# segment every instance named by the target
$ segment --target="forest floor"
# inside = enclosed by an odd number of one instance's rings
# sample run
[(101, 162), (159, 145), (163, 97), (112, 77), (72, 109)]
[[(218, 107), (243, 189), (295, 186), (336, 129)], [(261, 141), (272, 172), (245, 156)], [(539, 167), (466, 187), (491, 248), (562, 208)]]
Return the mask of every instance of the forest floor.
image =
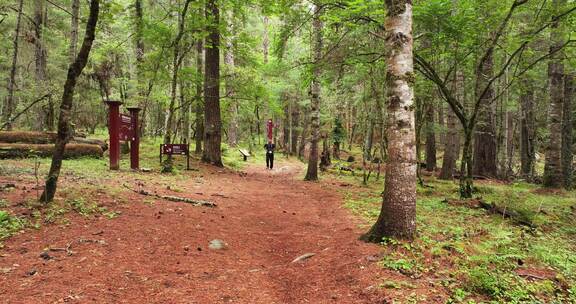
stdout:
[[(45, 225), (8, 238), (0, 252), (0, 297), (3, 303), (342, 303), (388, 303), (395, 292), (387, 294), (378, 283), (403, 276), (378, 266), (380, 247), (357, 240), (362, 231), (359, 227), (359, 220), (343, 207), (343, 197), (334, 189), (341, 187), (340, 183), (327, 180), (320, 183), (303, 182), (301, 176), (304, 165), (299, 162), (280, 159), (273, 171), (266, 170), (262, 164), (249, 166), (242, 172), (201, 166), (201, 171), (181, 173), (178, 178), (152, 173), (111, 172), (109, 176), (66, 174), (61, 182), (62, 205), (60, 210), (35, 208), (40, 214), (30, 214), (36, 195), (34, 179), (23, 174), (0, 176), (0, 184), (14, 183), (16, 188), (3, 195), (13, 212), (43, 220)], [(152, 192), (213, 201), (218, 207), (196, 207), (182, 202), (172, 202), (141, 195), (122, 188), (120, 184)], [(210, 240), (220, 239), (227, 244), (224, 249), (214, 250), (208, 247)], [(316, 254), (297, 263), (291, 261), (307, 253)], [(420, 293), (434, 293), (422, 282)], [(78, 212), (61, 218), (68, 208)], [(431, 296), (440, 302), (445, 296)]]
[[(192, 162), (193, 171), (182, 170), (183, 159), (176, 157), (177, 169), (174, 174), (158, 174), (157, 142), (151, 141), (141, 147), (142, 167), (154, 168), (153, 172), (109, 171), (107, 159), (78, 159), (65, 161), (56, 200), (47, 207), (37, 202), (50, 159), (4, 160), (0, 163), (0, 303), (356, 303), (576, 303), (576, 226), (576, 192), (547, 190), (525, 182), (476, 181), (475, 198), (518, 212), (534, 226), (529, 227), (473, 206), (473, 201), (458, 201), (457, 182), (437, 180), (431, 173), (424, 177), (425, 186), (418, 186), (417, 223), (419, 236), (413, 244), (384, 239), (381, 245), (363, 243), (357, 239), (375, 221), (380, 209), (383, 180), (373, 177), (365, 186), (361, 176), (339, 171), (337, 167), (357, 165), (336, 161), (318, 183), (302, 181), (305, 164), (278, 154), (275, 170), (266, 170), (261, 156), (242, 163), (238, 151), (224, 150), (225, 170), (203, 165), (196, 159)], [(217, 207), (194, 206), (140, 194), (132, 190), (215, 202)], [(221, 239), (224, 249), (210, 249), (209, 243)], [(123, 156), (121, 167), (128, 168), (127, 156)], [(292, 261), (306, 254), (315, 254), (296, 262)]]

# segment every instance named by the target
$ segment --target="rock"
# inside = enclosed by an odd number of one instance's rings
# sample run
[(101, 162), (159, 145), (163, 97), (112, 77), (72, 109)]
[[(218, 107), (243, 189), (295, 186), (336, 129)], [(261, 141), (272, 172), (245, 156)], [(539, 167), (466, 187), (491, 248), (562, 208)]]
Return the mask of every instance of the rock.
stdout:
[(213, 250), (220, 250), (225, 249), (229, 246), (223, 241), (218, 239), (214, 239), (209, 242), (209, 248)]
[(26, 276), (32, 276), (36, 274), (37, 272), (37, 270), (33, 269), (31, 270), (27, 272), (26, 271)]
[(312, 257), (316, 255), (315, 253), (306, 253), (296, 258), (291, 262), (293, 263), (303, 261)]
[(54, 257), (50, 256), (47, 252), (42, 252), (40, 255), (40, 257), (44, 259), (45, 260), (49, 260), (53, 258)]

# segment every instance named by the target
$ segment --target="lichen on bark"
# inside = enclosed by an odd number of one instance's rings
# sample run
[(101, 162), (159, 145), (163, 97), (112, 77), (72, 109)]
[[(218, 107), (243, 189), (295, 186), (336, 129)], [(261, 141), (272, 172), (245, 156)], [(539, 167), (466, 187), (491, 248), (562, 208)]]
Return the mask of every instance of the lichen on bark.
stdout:
[(387, 14), (389, 16), (396, 16), (402, 14), (406, 11), (406, 4), (412, 4), (412, 0), (386, 0)]

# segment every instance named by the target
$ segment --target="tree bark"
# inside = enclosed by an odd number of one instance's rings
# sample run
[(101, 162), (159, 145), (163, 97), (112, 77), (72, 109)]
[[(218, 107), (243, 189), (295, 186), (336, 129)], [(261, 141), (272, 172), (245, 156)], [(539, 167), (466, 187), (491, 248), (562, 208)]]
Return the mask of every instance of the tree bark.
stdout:
[(530, 80), (526, 79), (523, 79), (522, 84), (522, 91), (520, 97), (521, 118), (520, 121), (521, 126), (520, 129), (520, 150), (521, 172), (521, 176), (529, 180), (533, 179), (535, 167), (535, 128), (536, 130), (534, 114), (534, 91)]
[(264, 32), (262, 43), (264, 61), (264, 65), (268, 63), (269, 51), (269, 17), (267, 16), (263, 16), (263, 20)]
[(507, 111), (506, 114), (506, 161), (504, 169), (504, 176), (508, 178), (514, 174), (513, 169), (515, 145), (514, 146), (515, 138), (515, 134), (516, 126), (514, 122), (515, 120), (516, 113), (512, 111)]
[(204, 111), (202, 98), (203, 84), (202, 78), (203, 72), (203, 50), (204, 48), (202, 39), (199, 39), (196, 44), (196, 64), (197, 74), (200, 78), (196, 80), (196, 94), (195, 98), (196, 103), (195, 110), (196, 114), (195, 121), (196, 130), (195, 137), (195, 154), (201, 154), (203, 150), (202, 147), (202, 143), (204, 135), (204, 118), (203, 113)]
[(298, 154), (298, 144), (300, 120), (300, 112), (298, 103), (293, 101), (291, 118), (290, 135), (291, 133), (290, 147), (290, 151), (291, 155), (295, 155)]
[[(367, 105), (366, 110), (367, 115), (366, 119), (366, 123), (364, 135), (363, 152), (363, 184), (367, 185), (369, 177), (367, 170), (370, 171), (372, 159), (372, 152), (374, 132), (374, 123), (376, 112), (371, 106), (372, 105)], [(369, 99), (366, 103), (370, 103)]]
[[(34, 7), (34, 31), (35, 61), (35, 73), (36, 89), (37, 95), (43, 94), (45, 90), (46, 70), (47, 53), (44, 45), (43, 36), (45, 16), (45, 11), (44, 0), (36, 0)], [(41, 119), (36, 120), (34, 125), (35, 129), (40, 130), (45, 129), (49, 122), (49, 117), (54, 109), (51, 109), (51, 101), (44, 107), (39, 107), (36, 112)]]
[(206, 39), (205, 58), (205, 67), (204, 98), (205, 102), (204, 139), (204, 149), (202, 158), (203, 162), (209, 163), (220, 167), (224, 166), (221, 159), (221, 131), (222, 125), (221, 121), (219, 87), (220, 74), (219, 51), (220, 46), (219, 19), (219, 9), (217, 4), (217, 0), (208, 0), (206, 3), (206, 17), (209, 21), (208, 30), (208, 35)]
[[(558, 20), (554, 20), (550, 30), (550, 58), (548, 66), (549, 89), (550, 93), (549, 121), (548, 128), (550, 132), (548, 143), (546, 149), (543, 184), (547, 187), (560, 188), (563, 184), (563, 174), (561, 157), (562, 143), (562, 117), (564, 97), (564, 68), (562, 51), (559, 51), (563, 43), (563, 31)], [(553, 0), (552, 5), (557, 13), (560, 8), (565, 2), (565, 0)]]
[(144, 25), (142, 0), (135, 0), (134, 4), (135, 12), (135, 31), (134, 35), (136, 66), (137, 90), (138, 94), (138, 98), (137, 102), (139, 107), (143, 109), (139, 124), (139, 131), (141, 138), (144, 134), (146, 129), (146, 115), (147, 101), (146, 78), (144, 74), (144, 61), (145, 47), (143, 39)]
[(70, 43), (68, 52), (69, 62), (71, 63), (75, 61), (77, 54), (78, 27), (79, 22), (80, 6), (80, 0), (72, 0), (71, 19)]
[(305, 152), (305, 148), (308, 141), (308, 137), (310, 120), (310, 112), (308, 108), (304, 108), (303, 111), (304, 113), (302, 123), (302, 130), (300, 136), (300, 140), (298, 148), (298, 158), (303, 159), (307, 158), (306, 157)]
[(479, 101), (480, 105), (478, 116), (479, 118), (474, 134), (474, 146), (473, 169), (473, 174), (488, 177), (496, 177), (498, 172), (497, 165), (497, 150), (495, 130), (495, 117), (494, 106), (490, 103), (494, 97), (494, 90), (491, 85), (488, 89), (485, 89), (488, 84), (489, 79), (493, 76), (493, 51), (489, 51), (483, 62), (478, 67), (476, 71), (476, 97)]
[(432, 172), (436, 170), (436, 139), (434, 119), (435, 116), (434, 105), (431, 100), (429, 100), (426, 111), (426, 116), (425, 114), (426, 120), (426, 171)]
[(19, 3), (18, 9), (16, 26), (14, 34), (13, 42), (13, 46), (12, 63), (8, 80), (8, 94), (5, 100), (2, 115), (5, 122), (5, 130), (12, 130), (12, 117), (13, 113), (16, 109), (17, 104), (14, 96), (16, 76), (18, 59), (19, 51), (19, 38), (20, 34), (21, 20), (23, 12), (23, 0), (20, 0)]
[(320, 84), (322, 52), (322, 23), (320, 19), (321, 7), (319, 4), (315, 3), (314, 14), (312, 23), (313, 33), (313, 56), (314, 61), (312, 69), (312, 80), (310, 92), (311, 94), (311, 114), (310, 118), (311, 122), (311, 141), (310, 154), (308, 160), (308, 165), (306, 175), (304, 179), (307, 181), (318, 181), (318, 146), (320, 127)]
[[(182, 113), (182, 142), (188, 144), (190, 143), (190, 132), (191, 126), (190, 121), (191, 103), (187, 99), (187, 95), (189, 91), (188, 86), (188, 82), (180, 78), (179, 86), (180, 94), (180, 106)], [(184, 64), (187, 65), (186, 61)]]
[[(449, 108), (447, 111), (447, 137), (444, 146), (444, 152), (442, 164), (442, 168), (440, 173), (439, 178), (443, 180), (451, 180), (456, 167), (456, 160), (458, 159), (460, 152), (460, 124), (458, 124), (458, 119), (453, 110)], [(464, 100), (464, 76), (461, 70), (455, 71), (455, 76), (453, 84), (453, 91), (457, 100)]]
[(235, 29), (234, 24), (234, 16), (231, 12), (228, 16), (229, 22), (229, 31), (230, 37), (227, 38), (224, 60), (227, 69), (225, 82), (226, 86), (226, 96), (230, 101), (229, 105), (230, 121), (227, 134), (228, 140), (229, 147), (236, 147), (238, 143), (238, 130), (239, 126), (238, 115), (238, 103), (235, 97), (234, 78), (235, 71), (234, 48), (234, 33)]
[(563, 109), (562, 132), (562, 165), (564, 181), (564, 187), (570, 191), (573, 187), (573, 142), (573, 120), (574, 114), (572, 105), (574, 90), (574, 75), (565, 75), (565, 87)]
[(86, 65), (92, 46), (95, 36), (96, 27), (99, 13), (99, 0), (91, 0), (90, 5), (90, 11), (86, 26), (86, 29), (83, 42), (79, 52), (75, 60), (69, 67), (66, 81), (64, 85), (62, 100), (60, 107), (60, 114), (58, 124), (58, 136), (56, 140), (55, 146), (50, 169), (45, 184), (45, 189), (40, 199), (41, 201), (46, 203), (52, 201), (56, 192), (58, 179), (60, 172), (66, 144), (74, 134), (70, 122), (71, 112), (73, 101), (73, 97), (77, 79)]
[(387, 14), (385, 23), (386, 35), (386, 66), (387, 104), (387, 124), (388, 154), (382, 208), (377, 221), (374, 225), (361, 239), (372, 242), (381, 242), (384, 237), (390, 237), (411, 240), (415, 237), (416, 229), (416, 163), (415, 134), (413, 82), (414, 76), (413, 72), (412, 7), (412, 0), (386, 0)]

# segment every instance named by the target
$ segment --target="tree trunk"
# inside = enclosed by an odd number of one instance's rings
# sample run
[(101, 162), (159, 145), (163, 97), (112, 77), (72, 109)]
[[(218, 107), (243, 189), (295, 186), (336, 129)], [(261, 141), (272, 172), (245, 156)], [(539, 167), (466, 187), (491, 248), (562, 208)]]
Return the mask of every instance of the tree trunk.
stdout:
[(363, 184), (367, 185), (369, 177), (368, 178), (367, 170), (370, 170), (372, 159), (372, 152), (374, 132), (374, 118), (375, 112), (369, 105), (366, 110), (367, 111), (366, 128), (364, 135), (363, 152)]
[(227, 69), (226, 76), (226, 96), (230, 101), (229, 106), (230, 118), (230, 122), (227, 134), (229, 147), (236, 147), (238, 143), (238, 103), (235, 97), (234, 78), (235, 69), (234, 52), (234, 17), (232, 13), (228, 14), (229, 24), (229, 37), (226, 42), (226, 49), (224, 57), (224, 61)]
[(267, 16), (263, 16), (264, 33), (262, 43), (264, 61), (264, 65), (268, 63), (269, 51), (269, 17)]
[(322, 49), (322, 23), (320, 19), (320, 14), (321, 6), (315, 3), (314, 14), (312, 23), (313, 31), (313, 53), (314, 61), (312, 69), (313, 74), (310, 92), (311, 94), (311, 141), (310, 154), (308, 160), (308, 166), (305, 178), (308, 181), (314, 181), (318, 180), (318, 146), (320, 127), (320, 81), (321, 71)]
[(297, 102), (294, 102), (293, 106), (292, 107), (291, 122), (290, 131), (291, 136), (290, 149), (290, 155), (294, 155), (298, 154), (298, 142), (299, 132), (298, 132), (300, 124), (300, 115), (299, 106)]
[(5, 100), (2, 115), (6, 125), (5, 130), (12, 130), (12, 117), (13, 113), (16, 109), (17, 105), (14, 96), (15, 85), (19, 50), (19, 42), (21, 19), (23, 12), (23, 0), (20, 0), (19, 3), (16, 26), (14, 34), (13, 43), (13, 48), (12, 63), (10, 73), (8, 80), (8, 94)]
[[(174, 115), (176, 104), (177, 93), (178, 75), (182, 60), (181, 56), (181, 42), (185, 32), (186, 14), (191, 0), (187, 0), (184, 5), (184, 7), (179, 17), (178, 33), (173, 42), (173, 50), (172, 67), (173, 67), (171, 83), (171, 96), (169, 106), (167, 110), (167, 115), (163, 143), (166, 144), (170, 144), (172, 140), (172, 134), (174, 130)], [(165, 172), (170, 172), (173, 170), (172, 165), (172, 158), (170, 154), (164, 161), (162, 171)]]
[(221, 122), (220, 103), (219, 89), (220, 69), (219, 61), (220, 57), (219, 52), (220, 43), (219, 22), (219, 9), (217, 5), (217, 0), (208, 0), (206, 3), (206, 18), (211, 21), (208, 27), (208, 35), (206, 39), (205, 58), (205, 67), (204, 98), (205, 102), (204, 141), (205, 145), (202, 158), (203, 162), (209, 163), (220, 167), (224, 166), (221, 159), (221, 130), (222, 126)]
[[(36, 91), (38, 96), (42, 95), (45, 89), (46, 69), (46, 61), (47, 53), (44, 47), (43, 37), (45, 14), (44, 0), (36, 0), (34, 7), (34, 35), (35, 57), (35, 71)], [(34, 124), (34, 129), (41, 130), (45, 128), (48, 121), (48, 117), (50, 114), (50, 103), (47, 107), (39, 107), (36, 112), (40, 119), (37, 119)]]
[(437, 107), (438, 119), (438, 127), (439, 125), (438, 132), (437, 132), (439, 136), (438, 135), (439, 142), (436, 144), (444, 146), (446, 144), (447, 134), (445, 127), (447, 122), (446, 123), (446, 118), (444, 105), (445, 104), (441, 103), (436, 106)]
[(196, 44), (196, 64), (197, 74), (200, 78), (196, 80), (195, 113), (196, 111), (195, 124), (196, 129), (195, 138), (195, 154), (201, 154), (203, 150), (202, 147), (202, 143), (204, 135), (204, 118), (203, 113), (204, 111), (202, 98), (203, 84), (202, 80), (203, 70), (203, 43), (202, 39), (199, 39)]
[(304, 116), (302, 122), (302, 131), (300, 136), (300, 140), (298, 150), (298, 158), (302, 159), (306, 159), (305, 150), (306, 144), (308, 141), (307, 136), (308, 138), (310, 119), (310, 112), (308, 108), (303, 108)]
[(504, 167), (505, 173), (505, 177), (509, 177), (514, 174), (513, 170), (514, 156), (515, 144), (514, 146), (515, 138), (515, 134), (516, 126), (514, 123), (516, 114), (512, 111), (507, 111), (506, 114), (506, 158), (505, 169)]
[(190, 121), (191, 101), (190, 103), (187, 97), (187, 93), (189, 92), (188, 87), (188, 82), (181, 79), (179, 84), (180, 92), (180, 106), (182, 110), (182, 142), (189, 144), (190, 142), (190, 132), (191, 126)]
[(491, 85), (482, 96), (479, 96), (487, 85), (489, 80), (493, 75), (493, 52), (489, 51), (483, 62), (479, 66), (476, 72), (476, 98), (479, 99), (480, 107), (478, 115), (479, 119), (475, 129), (474, 144), (473, 173), (477, 175), (489, 177), (496, 177), (498, 172), (497, 167), (497, 150), (495, 130), (495, 117), (494, 106), (490, 103), (494, 96), (494, 90)]
[(69, 62), (72, 63), (76, 59), (77, 53), (78, 28), (79, 21), (80, 7), (80, 0), (72, 0), (71, 19), (70, 42), (68, 53)]
[(386, 35), (387, 89), (387, 124), (388, 154), (382, 208), (377, 221), (371, 229), (361, 239), (378, 243), (382, 241), (383, 237), (389, 237), (412, 240), (415, 236), (416, 230), (416, 164), (414, 106), (412, 82), (413, 77), (412, 0), (385, 0), (388, 9), (385, 23)]
[[(550, 54), (548, 68), (550, 98), (549, 119), (548, 129), (550, 133), (548, 143), (546, 150), (543, 184), (548, 187), (558, 188), (563, 185), (563, 174), (561, 158), (562, 142), (562, 117), (564, 97), (564, 68), (562, 51), (559, 50), (564, 42), (563, 31), (557, 19), (552, 25), (550, 32)], [(565, 2), (565, 0), (554, 0), (552, 1), (556, 13), (560, 8)]]
[(521, 125), (520, 130), (520, 150), (521, 172), (521, 176), (529, 180), (533, 179), (535, 167), (535, 133), (536, 125), (534, 115), (534, 91), (530, 80), (524, 79), (522, 82), (522, 92), (520, 96), (521, 117), (520, 122)]
[(562, 165), (564, 180), (564, 185), (566, 189), (571, 190), (573, 186), (573, 126), (573, 120), (574, 114), (572, 106), (574, 90), (574, 75), (565, 75), (565, 86), (563, 110), (562, 131)]
[(472, 155), (471, 151), (472, 137), (472, 131), (470, 126), (467, 126), (464, 131), (464, 144), (462, 154), (460, 170), (460, 178), (459, 183), (460, 197), (464, 199), (472, 198), (473, 182)]
[(434, 110), (434, 105), (430, 99), (426, 107), (426, 115), (425, 113), (426, 119), (426, 171), (432, 172), (436, 170), (436, 139), (434, 119), (435, 115)]
[[(442, 168), (440, 173), (439, 178), (445, 180), (450, 180), (453, 178), (453, 174), (456, 168), (456, 160), (458, 159), (460, 151), (460, 125), (456, 116), (453, 110), (450, 107), (447, 111), (447, 137), (444, 146), (444, 152), (442, 164)], [(460, 70), (456, 70), (453, 86), (453, 91), (457, 100), (464, 100), (464, 78), (463, 74)]]
[(322, 171), (325, 171), (331, 164), (330, 150), (329, 148), (328, 135), (323, 135), (322, 138), (323, 147), (320, 159), (320, 167)]
[(70, 122), (71, 111), (73, 102), (73, 97), (77, 79), (86, 65), (92, 46), (95, 36), (96, 27), (99, 13), (99, 0), (92, 0), (90, 3), (90, 11), (86, 26), (86, 29), (83, 42), (79, 52), (76, 58), (69, 68), (66, 81), (64, 87), (58, 124), (58, 135), (56, 141), (50, 169), (46, 180), (45, 189), (40, 199), (41, 201), (46, 203), (52, 201), (56, 192), (57, 184), (60, 172), (66, 144), (73, 135), (73, 131)]
[(143, 14), (142, 0), (135, 0), (134, 4), (135, 12), (135, 36), (134, 40), (136, 48), (135, 49), (137, 86), (138, 96), (137, 104), (143, 109), (139, 124), (139, 129), (138, 131), (141, 138), (144, 135), (146, 127), (146, 111), (147, 106), (146, 77), (144, 74), (144, 58), (145, 48), (143, 38), (144, 27)]

